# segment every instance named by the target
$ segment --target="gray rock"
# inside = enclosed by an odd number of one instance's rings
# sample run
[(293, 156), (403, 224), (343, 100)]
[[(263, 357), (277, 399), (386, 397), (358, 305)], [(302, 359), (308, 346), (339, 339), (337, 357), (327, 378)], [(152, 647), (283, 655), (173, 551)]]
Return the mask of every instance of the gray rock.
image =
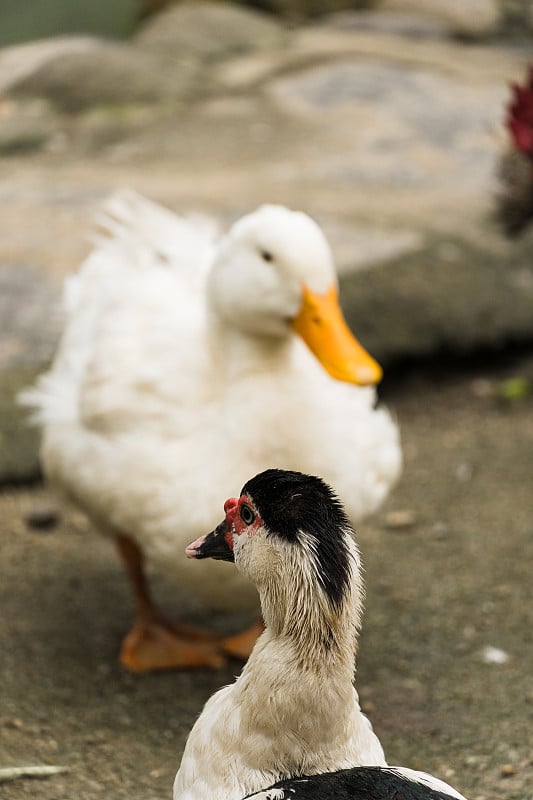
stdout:
[(191, 61), (214, 62), (252, 51), (276, 47), (283, 43), (286, 37), (285, 31), (274, 19), (254, 10), (229, 3), (202, 2), (185, 2), (171, 7), (157, 15), (147, 23), (136, 37), (137, 44), (145, 48), (181, 61)]
[(444, 0), (380, 0), (379, 7), (385, 10), (398, 12), (419, 13), (440, 21), (450, 26), (450, 30), (455, 34), (467, 38), (482, 38), (492, 36), (498, 32), (501, 16), (500, 3), (496, 0)]
[[(341, 296), (347, 318), (366, 346), (385, 365), (441, 353), (466, 354), (478, 349), (500, 349), (507, 343), (533, 339), (533, 234), (501, 252), (457, 240), (434, 239), (419, 253), (400, 258), (369, 272), (357, 272), (343, 278), (341, 282)], [(487, 241), (493, 237), (487, 231)]]
[(0, 484), (25, 482), (37, 478), (40, 473), (38, 454), (40, 435), (37, 429), (30, 423), (28, 411), (18, 406), (16, 400), (17, 394), (24, 388), (31, 385), (53, 353), (61, 327), (61, 316), (59, 312), (59, 300), (60, 286), (56, 281), (51, 280), (40, 270), (24, 265), (4, 266), (0, 270)]
[(288, 35), (278, 23), (261, 13), (231, 5), (204, 2), (175, 6), (154, 17), (137, 36), (136, 42), (126, 44), (89, 37), (64, 37), (11, 47), (0, 52), (0, 92), (17, 97), (45, 97), (60, 110), (71, 113), (95, 107), (176, 102), (195, 100), (218, 89), (219, 83), (209, 69), (212, 64), (238, 55), (275, 49), (285, 42)]
[(300, 23), (304, 20), (322, 15), (344, 10), (348, 8), (364, 9), (373, 4), (373, 0), (261, 0), (261, 7), (294, 23)]
[[(288, 111), (291, 104), (316, 113), (327, 113), (333, 123), (335, 114), (350, 114), (355, 121), (359, 114), (362, 118), (374, 111), (376, 121), (370, 147), (374, 152), (397, 159), (398, 148), (410, 148), (414, 139), (419, 147), (427, 145), (446, 153), (454, 153), (470, 163), (479, 156), (485, 162), (488, 152), (492, 158), (492, 149), (481, 141), (489, 126), (500, 115), (507, 96), (507, 86), (490, 83), (474, 87), (463, 83), (461, 76), (448, 76), (427, 68), (421, 69), (388, 61), (346, 59), (338, 62), (312, 67), (280, 79), (273, 84), (272, 93)], [(410, 173), (403, 176), (408, 182), (424, 180), (422, 172), (415, 173), (415, 165), (411, 158)], [(385, 116), (379, 119), (379, 113), (390, 117), (389, 131), (385, 127)], [(395, 181), (402, 180), (402, 174)]]
[(66, 55), (93, 52), (99, 40), (88, 37), (65, 36), (41, 40), (25, 44), (11, 46), (0, 49), (0, 94), (4, 95), (9, 93), (12, 88), (37, 72), (50, 61), (59, 56)]
[(351, 30), (360, 31), (371, 31), (405, 37), (418, 38), (444, 38), (450, 34), (450, 26), (442, 20), (430, 17), (422, 13), (414, 13), (398, 11), (377, 10), (344, 10), (327, 15), (322, 21), (322, 25), (345, 31)]
[(39, 506), (31, 509), (25, 516), (25, 522), (27, 527), (32, 530), (45, 532), (49, 532), (56, 528), (60, 521), (60, 516), (55, 508), (48, 506)]
[(58, 120), (45, 103), (39, 101), (19, 102), (11, 102), (7, 100), (2, 104), (0, 127), (0, 156), (8, 156), (26, 153), (41, 149), (51, 142), (58, 129)]
[(10, 370), (0, 372), (0, 485), (13, 484), (35, 480), (40, 476), (40, 468), (38, 455), (40, 439), (40, 435), (37, 429), (28, 422), (28, 415), (19, 408), (16, 403), (16, 397), (19, 391), (33, 382), (40, 369), (35, 367), (20, 367)]
[(17, 96), (45, 97), (61, 110), (69, 112), (77, 112), (92, 106), (158, 102), (166, 98), (179, 96), (180, 92), (188, 87), (189, 74), (184, 74), (178, 70), (171, 76), (156, 57), (149, 53), (137, 51), (129, 45), (94, 39), (74, 40), (60, 39), (54, 42), (48, 42), (46, 48), (40, 42), (36, 46), (36, 52), (31, 54), (31, 46), (24, 45), (24, 52), (31, 55), (33, 68), (22, 68), (18, 77), (11, 77), (7, 88), (10, 94)]
[(49, 278), (42, 270), (24, 264), (0, 265), (0, 318), (1, 322), (0, 353), (0, 372), (25, 367), (30, 367), (47, 360), (53, 352), (61, 327), (61, 315), (59, 305), (60, 283)]
[(517, 41), (530, 41), (533, 30), (533, 6), (530, 0), (500, 0), (502, 11), (502, 27), (504, 32), (509, 36)]
[(338, 188), (352, 186), (356, 194), (365, 187), (386, 186), (397, 189), (428, 191), (455, 192), (459, 196), (472, 192), (490, 192), (500, 144), (495, 134), (509, 92), (503, 81), (486, 80), (476, 85), (464, 81), (463, 75), (445, 74), (439, 70), (405, 65), (392, 60), (357, 59), (352, 57), (303, 69), (271, 82), (268, 89), (270, 97), (286, 114), (299, 115), (311, 125), (313, 120), (324, 120), (324, 146), (322, 156), (308, 166), (306, 178), (319, 175), (323, 181), (337, 183)]
[(424, 247), (424, 236), (418, 231), (406, 229), (382, 228), (343, 221), (336, 217), (319, 216), (318, 220), (331, 246), (336, 267), (339, 275), (344, 275), (361, 270), (366, 270), (370, 268), (418, 251)]

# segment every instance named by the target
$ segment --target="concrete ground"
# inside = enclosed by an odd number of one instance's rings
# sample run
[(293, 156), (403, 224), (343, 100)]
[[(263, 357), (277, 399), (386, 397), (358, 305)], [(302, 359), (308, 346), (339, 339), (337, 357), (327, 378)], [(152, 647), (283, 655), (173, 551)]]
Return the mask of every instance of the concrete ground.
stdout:
[[(533, 465), (533, 397), (504, 400), (501, 390), (510, 378), (533, 374), (533, 358), (524, 355), (466, 367), (438, 366), (395, 374), (384, 389), (386, 402), (396, 411), (402, 431), (406, 462), (404, 476), (384, 510), (360, 526), (358, 536), (364, 557), (368, 593), (357, 679), (363, 705), (384, 744), (389, 761), (434, 772), (454, 784), (472, 800), (526, 800), (532, 797), (533, 631), (531, 581), (533, 519), (531, 480)], [(0, 785), (4, 800), (37, 797), (46, 800), (105, 797), (150, 800), (170, 798), (172, 782), (189, 729), (210, 693), (233, 679), (239, 665), (232, 664), (220, 672), (190, 672), (140, 676), (125, 673), (116, 662), (119, 641), (128, 624), (132, 603), (119, 564), (107, 542), (94, 535), (78, 512), (62, 510), (59, 524), (45, 532), (30, 528), (25, 520), (28, 512), (59, 508), (48, 489), (6, 490), (0, 497), (2, 560), (0, 635), (0, 766), (51, 764), (68, 766), (70, 772), (43, 780), (21, 779)], [(211, 620), (180, 594), (179, 587), (157, 585), (168, 610), (187, 620), (229, 632), (239, 621), (220, 616)], [(399, 527), (397, 511), (409, 512), (411, 526)]]

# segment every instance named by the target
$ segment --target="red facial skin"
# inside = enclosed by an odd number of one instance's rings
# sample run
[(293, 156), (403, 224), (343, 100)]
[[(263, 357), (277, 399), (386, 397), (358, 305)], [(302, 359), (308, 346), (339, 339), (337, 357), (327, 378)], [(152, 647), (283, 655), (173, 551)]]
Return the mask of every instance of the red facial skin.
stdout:
[[(252, 532), (262, 526), (263, 522), (256, 510), (249, 496), (245, 494), (238, 498), (231, 498), (226, 501), (224, 505), (224, 510), (226, 514), (226, 523), (227, 529), (224, 535), (224, 539), (229, 548), (233, 551), (234, 545), (234, 534), (239, 536), (245, 531)], [(255, 521), (249, 525), (244, 522), (240, 514), (240, 510), (243, 504), (250, 507), (255, 515)]]

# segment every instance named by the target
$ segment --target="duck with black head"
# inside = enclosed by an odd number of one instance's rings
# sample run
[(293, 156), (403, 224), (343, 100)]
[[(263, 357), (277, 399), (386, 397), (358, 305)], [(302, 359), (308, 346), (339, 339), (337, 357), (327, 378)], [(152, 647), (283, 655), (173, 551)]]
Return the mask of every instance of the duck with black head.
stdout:
[[(332, 490), (320, 478), (296, 472), (270, 469), (247, 481), (239, 497), (225, 501), (225, 518), (211, 533), (194, 541), (186, 550), (188, 558), (211, 558), (229, 561), (258, 587), (265, 628), (238, 680), (211, 696), (190, 734), (174, 784), (174, 800), (237, 800), (271, 786), (264, 798), (298, 797), (301, 786), (305, 786), (304, 798), (348, 797), (381, 800), (399, 797), (438, 800), (440, 796), (462, 798), (454, 789), (426, 774), (387, 766), (383, 749), (366, 716), (361, 711), (354, 683), (356, 647), (362, 612), (363, 586), (359, 553), (345, 510)], [(305, 775), (305, 784), (276, 784)], [(392, 779), (404, 788), (391, 794)], [(372, 771), (356, 772), (363, 765)]]

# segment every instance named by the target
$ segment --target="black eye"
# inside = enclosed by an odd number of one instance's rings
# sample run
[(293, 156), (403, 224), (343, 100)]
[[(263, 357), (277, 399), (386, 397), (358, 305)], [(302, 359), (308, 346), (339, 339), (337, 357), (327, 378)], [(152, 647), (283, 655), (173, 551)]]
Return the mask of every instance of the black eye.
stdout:
[(248, 526), (252, 524), (255, 520), (255, 515), (252, 509), (246, 504), (242, 504), (240, 508), (240, 515), (243, 522)]
[(261, 256), (263, 260), (269, 262), (273, 261), (273, 255), (268, 251), (265, 250), (261, 251)]

